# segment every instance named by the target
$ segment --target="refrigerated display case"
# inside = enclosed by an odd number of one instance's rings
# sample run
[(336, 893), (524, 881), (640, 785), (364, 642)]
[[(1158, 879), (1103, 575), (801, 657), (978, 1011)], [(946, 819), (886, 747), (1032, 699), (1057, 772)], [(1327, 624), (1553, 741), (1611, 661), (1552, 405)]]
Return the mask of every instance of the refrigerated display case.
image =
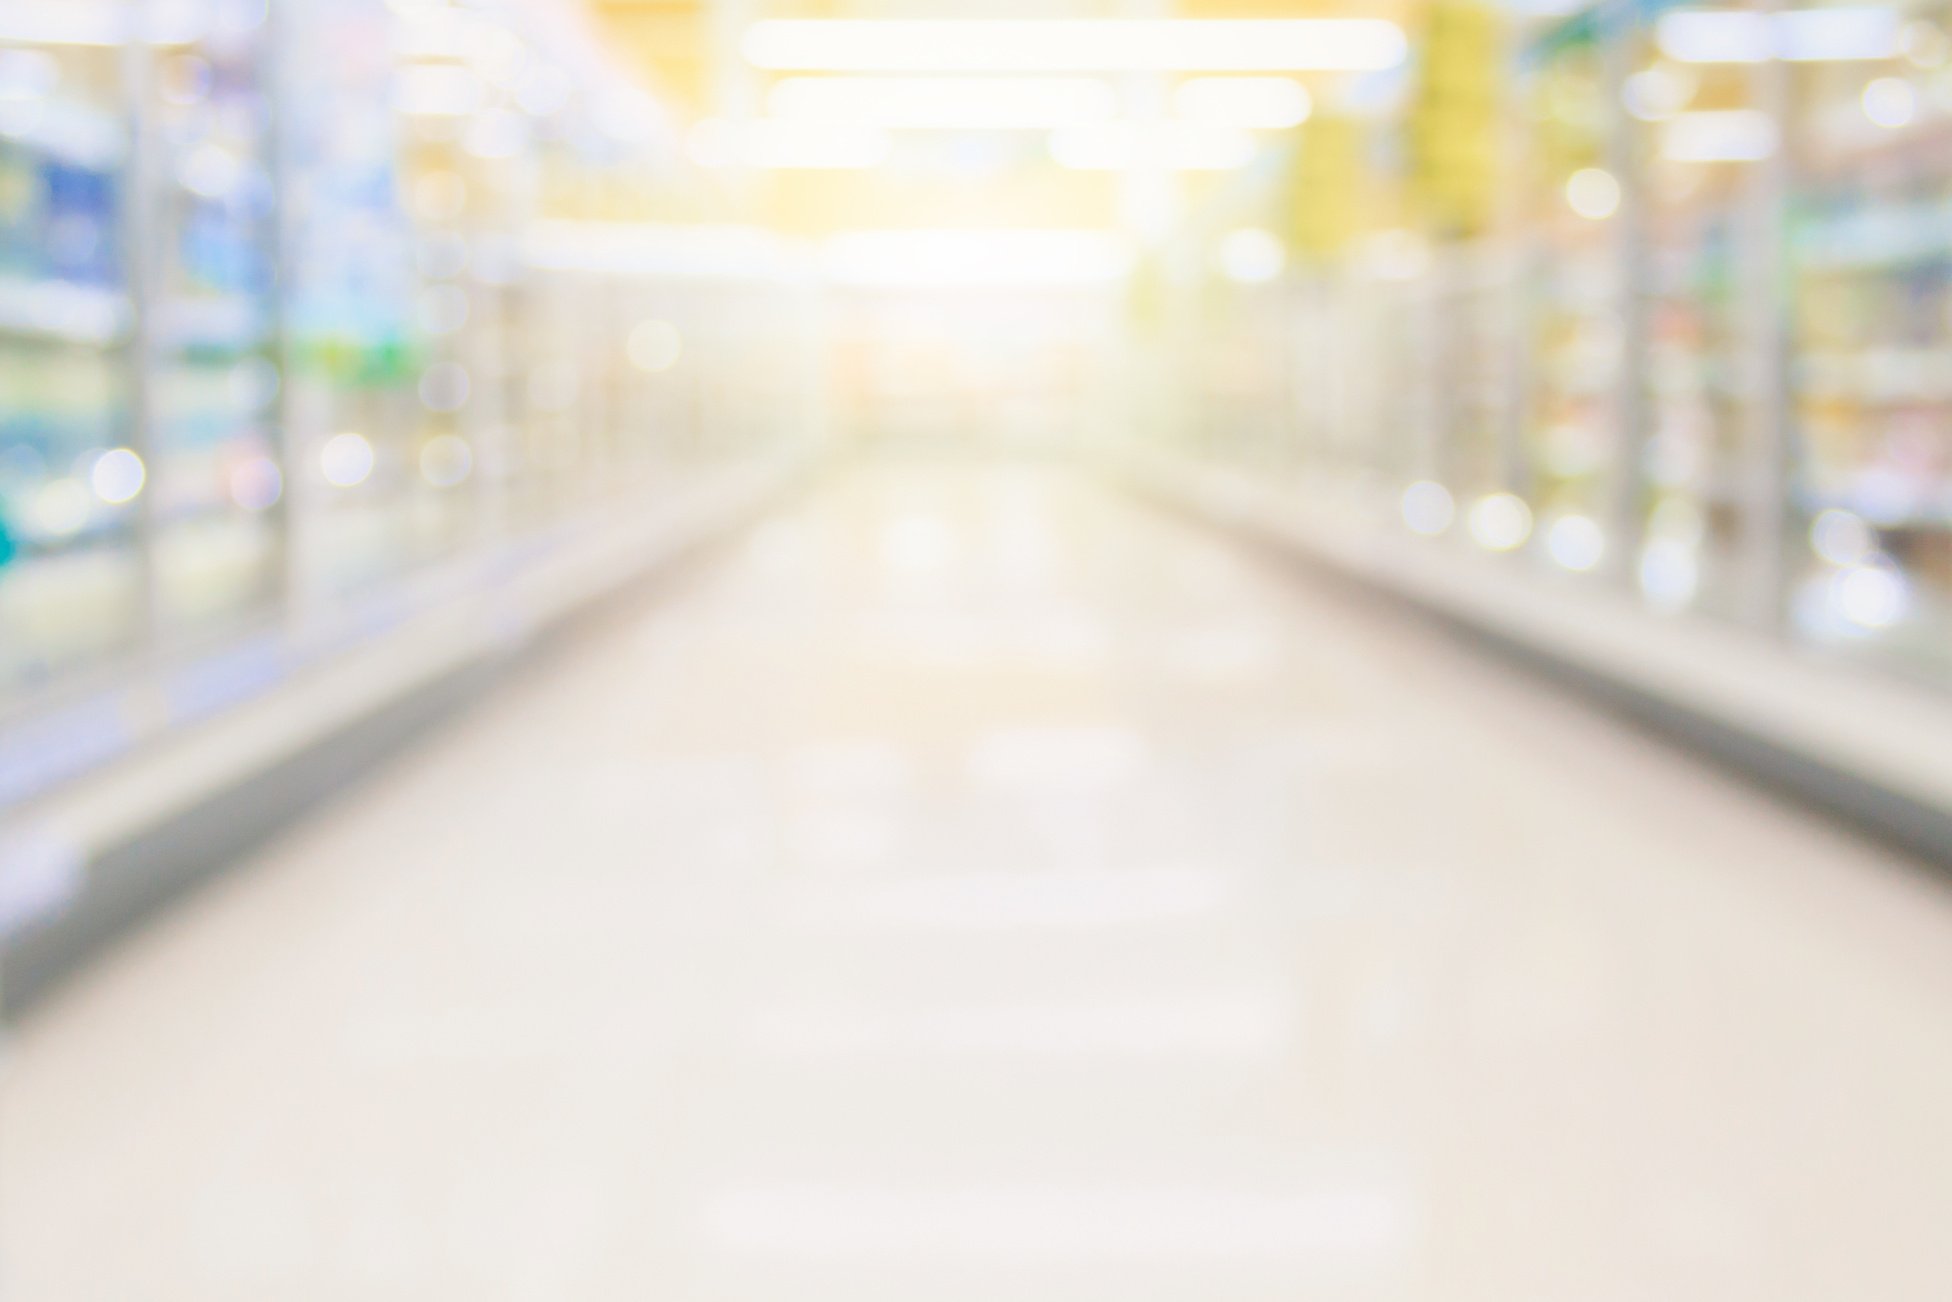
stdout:
[(1458, 501), (1473, 502), (1513, 489), (1524, 473), (1512, 446), (1516, 319), (1519, 306), (1512, 251), (1500, 241), (1487, 240), (1446, 249), (1432, 268), (1429, 290), (1436, 321), (1433, 333), (1432, 383), (1443, 397), (1437, 420), (1441, 448), (1433, 458), (1434, 476)]
[(1522, 217), (1521, 318), (1527, 367), (1522, 405), (1524, 434), (1516, 484), (1529, 510), (1521, 510), (1501, 496), (1498, 507), (1478, 517), (1473, 539), (1493, 550), (1515, 550), (1537, 539), (1561, 569), (1596, 570), (1621, 544), (1617, 502), (1627, 412), (1618, 399), (1630, 345), (1630, 286), (1619, 225), (1626, 209), (1626, 187), (1610, 137), (1615, 108), (1608, 42), (1612, 35), (1591, 12), (1543, 44), (1522, 77), (1520, 108), (1528, 136)]
[(144, 463), (131, 447), (131, 395), (124, 358), (134, 321), (126, 243), (126, 169), (132, 146), (126, 105), (132, 68), (116, 49), (50, 40), (0, 44), (0, 696), (16, 694), (64, 669), (95, 664), (135, 645), (142, 626), (144, 579), (137, 527)]
[[(1888, 57), (1802, 63), (1795, 68), (1788, 128), (1794, 164), (1789, 212), (1796, 357), (1793, 373), (1795, 497), (1787, 544), (1795, 558), (1794, 625), (1801, 635), (1944, 679), (1952, 675), (1952, 67), (1948, 67), (1948, 9), (1943, 3), (1902, 6)], [(1863, 8), (1864, 24), (1875, 26), (1893, 10)]]
[(279, 369), (273, 345), (271, 222), (275, 220), (266, 88), (268, 9), (245, 0), (207, 0), (194, 9), (196, 40), (151, 52), (136, 106), (151, 164), (143, 170), (146, 212), (140, 227), (155, 265), (149, 273), (154, 331), (144, 364), (154, 376), (150, 405), (152, 551), (158, 636), (164, 645), (209, 640), (269, 614), (279, 594), (281, 542), (269, 485), (282, 478), (275, 435)]
[(672, 278), (593, 258), (572, 274), (537, 258), (531, 234), (549, 218), (573, 218), (568, 245), (639, 219), (684, 188), (654, 105), (571, 18), (518, 4), (310, 0), (173, 0), (164, 4), (32, 2), (31, 23), (0, 11), (0, 808), (36, 794), (146, 738), (249, 697), (439, 606), (667, 508), (677, 518), (728, 475), (802, 443), (816, 391), (804, 364), (773, 373), (782, 355), (812, 356), (810, 319), (776, 293), (727, 309), (724, 286), (696, 287), (696, 312)]
[(1778, 275), (1762, 225), (1772, 196), (1767, 180), (1778, 146), (1776, 124), (1758, 104), (1759, 80), (1769, 75), (1750, 64), (1682, 63), (1663, 55), (1654, 24), (1642, 23), (1623, 35), (1633, 60), (1620, 97), (1641, 195), (1645, 359), (1640, 368), (1637, 518), (1639, 548), (1631, 571), (1645, 600), (1660, 610), (1698, 609), (1726, 616), (1767, 619), (1776, 599), (1748, 589), (1772, 582), (1773, 569), (1756, 550), (1776, 543), (1758, 534), (1773, 527), (1769, 505), (1756, 497), (1757, 475), (1766, 476), (1770, 380), (1756, 352), (1769, 347), (1770, 282)]

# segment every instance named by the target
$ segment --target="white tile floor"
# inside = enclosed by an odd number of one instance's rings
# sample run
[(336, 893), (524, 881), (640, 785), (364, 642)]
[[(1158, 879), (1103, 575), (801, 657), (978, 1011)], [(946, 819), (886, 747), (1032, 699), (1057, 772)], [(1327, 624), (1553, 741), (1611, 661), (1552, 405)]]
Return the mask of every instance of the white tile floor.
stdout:
[(1243, 1302), (1373, 1298), (1484, 1302), (1941, 1302), (1952, 1297), (1952, 894), (1914, 870), (1449, 645), (1417, 624), (1326, 593), (1053, 473), (964, 467), (857, 473), (646, 608), (588, 637), (116, 953), (22, 1031), (4, 1078), (0, 1250), (7, 1300), (658, 1299), (662, 1302)]

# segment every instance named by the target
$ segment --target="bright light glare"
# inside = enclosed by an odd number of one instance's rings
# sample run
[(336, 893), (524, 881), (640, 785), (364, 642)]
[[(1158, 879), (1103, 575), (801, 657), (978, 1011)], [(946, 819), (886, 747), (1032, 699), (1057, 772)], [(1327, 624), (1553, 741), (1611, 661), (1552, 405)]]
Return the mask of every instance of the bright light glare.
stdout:
[(823, 267), (833, 283), (865, 287), (908, 288), (919, 287), (994, 288), (1115, 283), (1128, 275), (1135, 257), (1129, 243), (1115, 234), (1085, 230), (925, 230), (855, 231), (831, 238), (824, 247)]
[(181, 4), (154, 3), (127, 13), (119, 6), (81, 4), (69, 2), (0, 7), (0, 42), (27, 45), (117, 47), (136, 34), (159, 46), (179, 46), (197, 43), (206, 33), (205, 15)]
[(1861, 563), (1876, 550), (1877, 541), (1875, 533), (1862, 518), (1851, 512), (1836, 508), (1829, 508), (1820, 512), (1812, 523), (1810, 531), (1811, 546), (1818, 556), (1831, 564), (1845, 566)]
[(247, 165), (234, 154), (216, 145), (206, 144), (190, 151), (181, 164), (178, 175), (185, 189), (201, 198), (217, 200), (232, 194), (248, 174)]
[(1185, 81), (1174, 94), (1174, 109), (1180, 118), (1205, 125), (1243, 129), (1281, 130), (1299, 126), (1310, 117), (1313, 101), (1305, 85), (1295, 80), (1278, 77), (1203, 77)]
[(1407, 487), (1401, 498), (1401, 513), (1406, 525), (1415, 533), (1425, 536), (1439, 536), (1450, 527), (1455, 517), (1455, 504), (1449, 491), (1434, 481), (1420, 481)]
[(1675, 61), (1694, 63), (1759, 63), (1774, 57), (1803, 62), (1877, 60), (1895, 57), (1902, 43), (1900, 16), (1894, 9), (1864, 6), (1794, 10), (1772, 14), (1748, 10), (1716, 9), (1686, 9), (1669, 12), (1659, 19), (1655, 38), (1662, 53)]
[(121, 505), (133, 500), (141, 491), (146, 481), (146, 469), (140, 457), (131, 449), (119, 448), (105, 453), (96, 459), (90, 473), (90, 484), (96, 496), (109, 505)]
[(1916, 115), (1917, 96), (1910, 82), (1898, 77), (1881, 77), (1870, 82), (1862, 92), (1861, 102), (1866, 118), (1880, 127), (1894, 130), (1910, 124)]
[(1682, 62), (1703, 63), (1749, 63), (1766, 61), (1775, 45), (1768, 13), (1740, 10), (1676, 10), (1660, 16), (1656, 31), (1657, 46), (1666, 57)]
[(45, 51), (24, 49), (0, 49), (0, 103), (15, 106), (34, 104), (45, 99), (54, 92), (61, 80), (61, 66), (59, 60)]
[(346, 432), (335, 435), (326, 441), (320, 451), (320, 469), (326, 481), (335, 487), (350, 488), (364, 482), (374, 470), (375, 456), (371, 443), (359, 433)]
[(711, 169), (750, 168), (765, 170), (869, 170), (883, 165), (892, 154), (892, 143), (885, 130), (828, 123), (762, 120), (743, 126), (721, 119), (709, 119), (696, 125), (687, 138), (687, 149), (694, 162)]
[(1090, 78), (794, 77), (780, 81), (767, 96), (770, 116), (796, 122), (893, 129), (978, 130), (1048, 129), (1113, 120), (1119, 111), (1116, 93), (1107, 82)]
[(1575, 172), (1566, 183), (1565, 194), (1568, 205), (1577, 215), (1592, 220), (1603, 220), (1617, 213), (1622, 197), (1620, 184), (1611, 173), (1599, 168), (1585, 168)]
[(1397, 24), (1377, 19), (1230, 20), (775, 20), (753, 24), (742, 45), (747, 59), (768, 70), (856, 72), (1182, 72), (1383, 71), (1404, 62), (1408, 43)]
[(632, 331), (627, 344), (627, 351), (634, 366), (647, 373), (661, 373), (671, 370), (681, 358), (683, 349), (682, 336), (677, 327), (666, 321), (649, 320), (641, 323)]
[(1639, 586), (1652, 604), (1662, 609), (1677, 610), (1690, 604), (1698, 593), (1700, 575), (1695, 549), (1685, 541), (1669, 538), (1656, 538), (1648, 543), (1642, 553), (1638, 573)]
[(1090, 171), (1126, 171), (1148, 158), (1159, 158), (1167, 168), (1180, 171), (1232, 171), (1248, 166), (1257, 158), (1258, 147), (1252, 135), (1244, 131), (1172, 123), (1158, 137), (1123, 123), (1061, 130), (1051, 134), (1050, 151), (1054, 160), (1068, 169)]
[(1473, 540), (1488, 550), (1503, 552), (1515, 550), (1531, 535), (1532, 525), (1531, 511), (1524, 501), (1510, 493), (1497, 493), (1482, 498), (1473, 506), (1469, 516), (1468, 527)]
[(1778, 52), (1785, 60), (1805, 62), (1884, 60), (1898, 56), (1903, 44), (1903, 17), (1894, 7), (1851, 7), (1788, 9), (1776, 14)]
[(1605, 553), (1604, 533), (1596, 522), (1585, 516), (1569, 515), (1556, 520), (1546, 534), (1546, 550), (1553, 561), (1564, 568), (1576, 572), (1590, 571), (1597, 567)]
[(1220, 241), (1216, 254), (1216, 262), (1223, 276), (1237, 284), (1264, 284), (1277, 280), (1286, 267), (1287, 251), (1279, 237), (1264, 229), (1247, 228), (1230, 232)]
[(1626, 79), (1622, 94), (1623, 104), (1631, 115), (1643, 121), (1661, 121), (1672, 117), (1686, 106), (1694, 88), (1671, 67), (1657, 66), (1636, 73)]
[(1909, 590), (1904, 578), (1888, 561), (1878, 558), (1873, 562), (1849, 567), (1838, 573), (1831, 583), (1832, 601), (1838, 613), (1847, 621), (1864, 629), (1875, 630), (1890, 628), (1902, 620), (1909, 604)]
[(1778, 146), (1778, 130), (1775, 120), (1765, 111), (1753, 109), (1734, 109), (1684, 113), (1668, 122), (1662, 132), (1661, 148), (1664, 156), (1672, 161), (1698, 163), (1759, 161), (1774, 155)]

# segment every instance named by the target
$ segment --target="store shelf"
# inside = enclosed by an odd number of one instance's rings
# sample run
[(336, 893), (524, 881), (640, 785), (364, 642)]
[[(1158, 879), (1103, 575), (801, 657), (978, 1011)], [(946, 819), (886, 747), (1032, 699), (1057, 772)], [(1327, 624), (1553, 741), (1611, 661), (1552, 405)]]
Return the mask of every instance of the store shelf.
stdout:
[(1698, 618), (1658, 616), (1624, 595), (1591, 585), (1550, 585), (1533, 572), (1381, 529), (1371, 517), (1274, 489), (1246, 474), (1152, 454), (1123, 457), (1118, 468), (1144, 494), (1400, 599), (1809, 804), (1820, 807), (1946, 868), (1952, 868), (1952, 699), (1898, 680), (1884, 678), (1735, 626)]
[(611, 517), (611, 523), (472, 563), (389, 615), (350, 626), (348, 638), (307, 648), (270, 637), (250, 640), (7, 732), (0, 756), (0, 782), (63, 765), (88, 772), (10, 810), (0, 829), (0, 989), (13, 1013), (135, 921), (461, 704), (576, 616), (742, 525), (802, 479), (811, 463), (803, 452), (699, 477), (681, 493)]
[(116, 291), (67, 282), (0, 279), (0, 337), (101, 347), (113, 346), (127, 335), (132, 310), (126, 296)]

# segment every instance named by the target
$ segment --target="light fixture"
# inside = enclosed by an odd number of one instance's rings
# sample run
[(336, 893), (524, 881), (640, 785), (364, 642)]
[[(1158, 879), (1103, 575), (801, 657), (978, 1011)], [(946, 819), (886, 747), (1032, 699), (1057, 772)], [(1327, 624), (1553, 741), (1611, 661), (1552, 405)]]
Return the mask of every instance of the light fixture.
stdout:
[(1468, 526), (1471, 538), (1486, 550), (1506, 553), (1520, 547), (1532, 533), (1532, 517), (1530, 509), (1523, 500), (1510, 493), (1494, 493), (1481, 499), (1473, 505), (1468, 518)]
[(798, 123), (820, 123), (895, 129), (974, 130), (1049, 129), (1111, 120), (1118, 114), (1117, 94), (1106, 81), (1085, 77), (789, 77), (776, 84), (766, 98), (771, 117)]
[(1897, 10), (1874, 5), (1790, 10), (1775, 13), (1730, 9), (1679, 9), (1660, 16), (1655, 38), (1662, 53), (1675, 61), (1690, 63), (1758, 63), (1774, 58), (1803, 62), (1875, 60), (1896, 57), (1902, 45), (1902, 27)]
[(1615, 215), (1621, 202), (1622, 191), (1618, 180), (1608, 171), (1598, 168), (1586, 168), (1578, 170), (1569, 178), (1565, 188), (1565, 196), (1569, 207), (1578, 215), (1589, 220), (1603, 220)]
[(372, 445), (363, 435), (352, 432), (344, 432), (327, 439), (320, 449), (319, 462), (321, 472), (327, 483), (340, 488), (352, 488), (362, 483), (371, 475), (377, 459)]
[(98, 498), (109, 505), (124, 505), (140, 494), (146, 482), (146, 469), (141, 458), (130, 448), (117, 448), (104, 453), (94, 461), (90, 474), (90, 485)]
[(1862, 92), (1861, 103), (1864, 114), (1875, 125), (1892, 131), (1901, 128), (1913, 122), (1917, 109), (1917, 96), (1910, 82), (1900, 77), (1880, 77), (1870, 82)]
[(1867, 522), (1855, 513), (1838, 508), (1827, 508), (1818, 513), (1810, 527), (1811, 548), (1823, 559), (1834, 565), (1845, 566), (1861, 563), (1877, 551), (1877, 534)]
[(1574, 514), (1559, 517), (1546, 533), (1546, 551), (1553, 561), (1567, 570), (1585, 572), (1595, 569), (1605, 556), (1605, 536), (1600, 526), (1589, 517)]
[(1050, 147), (1052, 158), (1067, 169), (1093, 171), (1126, 171), (1149, 159), (1157, 159), (1166, 169), (1178, 171), (1230, 171), (1249, 166), (1259, 154), (1258, 145), (1249, 132), (1224, 128), (1211, 128), (1183, 123), (1167, 123), (1158, 133), (1147, 132), (1128, 124), (1116, 123), (1067, 129), (1052, 133)]
[(1028, 73), (1155, 71), (1211, 72), (1370, 71), (1394, 68), (1405, 60), (1409, 47), (1400, 27), (1381, 19), (1201, 20), (838, 20), (774, 20), (755, 23), (744, 36), (743, 51), (754, 66), (777, 71)]
[(1287, 250), (1280, 238), (1272, 232), (1258, 228), (1242, 228), (1229, 233), (1220, 240), (1216, 250), (1215, 262), (1222, 275), (1231, 282), (1243, 285), (1267, 284), (1277, 280), (1285, 269), (1287, 261)]
[(0, 44), (47, 46), (118, 47), (136, 39), (161, 48), (194, 45), (207, 34), (207, 15), (197, 7), (177, 0), (153, 0), (137, 5), (112, 5), (71, 0), (10, 0), (0, 11)]
[(1890, 628), (1902, 621), (1910, 603), (1910, 588), (1904, 576), (1886, 557), (1873, 556), (1864, 563), (1850, 566), (1838, 572), (1830, 583), (1831, 600), (1838, 613), (1851, 624), (1865, 630), (1878, 631)]
[(1788, 61), (1811, 62), (1881, 60), (1896, 57), (1903, 47), (1903, 18), (1896, 9), (1876, 6), (1854, 6), (1829, 8), (1787, 9), (1774, 14), (1778, 35), (1777, 54)]

